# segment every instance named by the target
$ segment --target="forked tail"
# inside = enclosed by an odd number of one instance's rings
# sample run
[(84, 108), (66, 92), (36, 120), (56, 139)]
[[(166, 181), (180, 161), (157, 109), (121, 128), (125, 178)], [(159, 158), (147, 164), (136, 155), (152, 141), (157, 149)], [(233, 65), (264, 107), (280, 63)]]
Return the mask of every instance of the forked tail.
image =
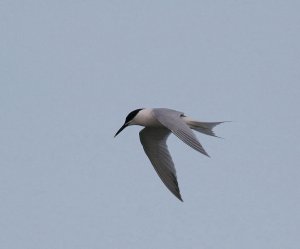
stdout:
[(213, 130), (214, 127), (225, 122), (203, 122), (191, 120), (187, 120), (186, 118), (186, 121), (190, 128), (202, 133), (208, 135), (216, 137), (219, 137), (217, 136), (216, 136)]

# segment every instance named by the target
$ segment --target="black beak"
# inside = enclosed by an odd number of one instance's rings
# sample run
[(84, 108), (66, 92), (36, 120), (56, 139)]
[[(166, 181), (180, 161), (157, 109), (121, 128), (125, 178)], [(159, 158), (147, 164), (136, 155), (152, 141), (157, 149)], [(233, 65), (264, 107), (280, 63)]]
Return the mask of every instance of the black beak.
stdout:
[(115, 137), (124, 129), (129, 125), (125, 123), (123, 125), (117, 132), (114, 136)]

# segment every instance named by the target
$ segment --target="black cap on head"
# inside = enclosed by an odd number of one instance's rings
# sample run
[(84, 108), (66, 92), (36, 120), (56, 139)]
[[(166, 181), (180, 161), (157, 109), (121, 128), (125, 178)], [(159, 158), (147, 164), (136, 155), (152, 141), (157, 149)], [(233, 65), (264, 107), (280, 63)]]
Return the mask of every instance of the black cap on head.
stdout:
[(137, 109), (129, 113), (126, 118), (125, 122), (122, 127), (118, 130), (114, 137), (116, 137), (122, 130), (128, 126), (130, 121), (135, 117), (140, 110), (144, 110), (142, 108), (141, 109)]
[(144, 110), (142, 109), (137, 109), (133, 111), (128, 114), (125, 121), (125, 124), (132, 120), (137, 114), (139, 111)]

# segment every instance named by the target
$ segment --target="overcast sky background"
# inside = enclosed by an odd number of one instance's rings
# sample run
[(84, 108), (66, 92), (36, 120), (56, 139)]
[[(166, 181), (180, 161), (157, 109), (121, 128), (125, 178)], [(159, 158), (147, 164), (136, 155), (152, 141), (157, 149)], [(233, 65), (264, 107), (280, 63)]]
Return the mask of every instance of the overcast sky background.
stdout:
[[(5, 1), (0, 2), (0, 247), (4, 249), (33, 249), (164, 248), (251, 249), (255, 248), (288, 249), (300, 249), (300, 167), (299, 163), (300, 115), (300, 1), (245, 1), (232, 0), (226, 1), (35, 1)], [(138, 135), (140, 127), (129, 127), (116, 138), (112, 138), (129, 112), (140, 107), (166, 107), (182, 111), (186, 114), (204, 121), (233, 120), (216, 128), (216, 134), (225, 139), (219, 139), (196, 134), (211, 157), (206, 157), (189, 148), (172, 135), (168, 144), (176, 166), (179, 184), (184, 202), (178, 201), (161, 182), (143, 151)]]

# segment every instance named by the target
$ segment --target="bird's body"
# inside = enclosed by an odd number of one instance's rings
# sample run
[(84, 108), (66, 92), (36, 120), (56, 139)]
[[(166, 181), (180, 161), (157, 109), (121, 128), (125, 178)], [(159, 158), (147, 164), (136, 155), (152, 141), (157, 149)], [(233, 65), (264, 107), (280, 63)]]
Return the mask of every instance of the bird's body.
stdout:
[(184, 113), (174, 110), (163, 108), (145, 108), (141, 109), (138, 109), (131, 112), (127, 115), (124, 125), (119, 129), (115, 136), (116, 136), (125, 128), (130, 125), (138, 125), (146, 127), (140, 131), (140, 140), (145, 152), (157, 173), (166, 186), (176, 197), (182, 201), (178, 185), (175, 168), (167, 146), (166, 141), (171, 132), (188, 145), (194, 149), (207, 156), (209, 156), (200, 143), (191, 129), (198, 131), (207, 135), (216, 136), (212, 130), (212, 128), (223, 122), (204, 122), (198, 121), (184, 115)]
[(138, 125), (146, 127), (163, 127), (163, 125), (155, 118), (154, 114), (153, 109), (147, 108), (148, 109), (143, 109), (138, 112), (138, 113), (132, 121), (131, 125)]

